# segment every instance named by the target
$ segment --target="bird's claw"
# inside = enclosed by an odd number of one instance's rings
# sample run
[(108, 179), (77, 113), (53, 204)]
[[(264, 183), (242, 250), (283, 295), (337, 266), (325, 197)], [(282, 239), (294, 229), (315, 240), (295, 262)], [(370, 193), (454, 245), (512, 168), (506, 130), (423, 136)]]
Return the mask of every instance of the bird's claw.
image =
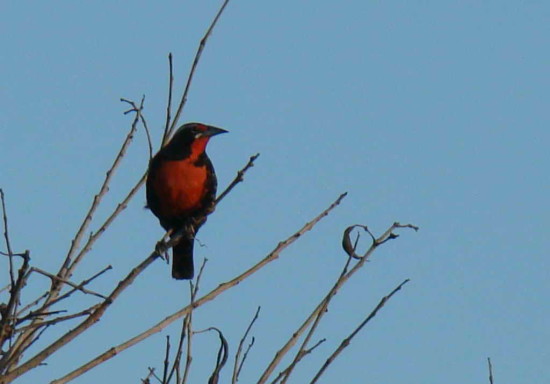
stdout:
[(168, 260), (166, 252), (167, 248), (166, 243), (164, 240), (158, 241), (155, 247), (155, 251), (162, 259), (167, 261)]

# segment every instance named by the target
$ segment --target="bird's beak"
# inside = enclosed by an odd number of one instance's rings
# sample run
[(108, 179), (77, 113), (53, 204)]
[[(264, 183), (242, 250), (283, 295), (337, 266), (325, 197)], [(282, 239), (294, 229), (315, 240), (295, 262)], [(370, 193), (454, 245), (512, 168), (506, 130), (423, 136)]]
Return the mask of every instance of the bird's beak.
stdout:
[(221, 128), (216, 127), (212, 126), (207, 126), (207, 127), (206, 131), (203, 132), (201, 136), (204, 137), (211, 137), (220, 134), (225, 133), (229, 132), (228, 131)]

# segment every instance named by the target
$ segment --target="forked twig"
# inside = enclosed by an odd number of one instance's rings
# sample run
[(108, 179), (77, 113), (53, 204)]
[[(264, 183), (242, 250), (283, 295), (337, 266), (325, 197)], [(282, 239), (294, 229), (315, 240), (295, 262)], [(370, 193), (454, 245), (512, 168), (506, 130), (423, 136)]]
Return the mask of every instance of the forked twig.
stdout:
[[(159, 332), (178, 319), (188, 314), (193, 308), (197, 308), (206, 303), (214, 299), (222, 293), (237, 285), (242, 281), (258, 271), (279, 257), (280, 253), (311, 229), (321, 220), (325, 217), (337, 206), (338, 206), (347, 193), (343, 193), (331, 205), (312, 220), (304, 225), (301, 229), (280, 243), (265, 257), (255, 265), (235, 278), (220, 285), (207, 294), (196, 300), (193, 305), (189, 305), (167, 317), (152, 327), (130, 339), (106, 351), (82, 366), (53, 382), (51, 384), (60, 384), (65, 383), (79, 376), (105, 361), (111, 358), (154, 334)], [(156, 250), (141, 264), (139, 268), (149, 265), (159, 255)], [(25, 363), (25, 371), (32, 368), (42, 360), (38, 358)], [(45, 357), (43, 352), (40, 357)]]
[[(64, 321), (92, 314), (94, 310), (98, 308), (101, 304), (96, 304), (86, 309), (77, 313), (59, 317), (54, 319), (42, 322), (34, 323), (24, 327), (22, 327), (17, 331), (22, 331), (26, 329), (33, 328), (38, 328), (46, 326), (50, 326), (58, 323)], [(51, 313), (58, 312), (56, 311)]]
[[(350, 256), (347, 260), (335, 283), (320, 303), (318, 307), (314, 310), (310, 316), (315, 315), (314, 321), (290, 365), (279, 374), (271, 383), (274, 384), (282, 379), (285, 384), (296, 366), (308, 353), (306, 353), (308, 344), (315, 332), (321, 320), (327, 312), (328, 305), (336, 294), (341, 283), (341, 279), (344, 277), (348, 270), (352, 257)], [(303, 325), (293, 337), (297, 337), (303, 333), (307, 327)], [(288, 348), (292, 345), (288, 344), (284, 346)]]
[[(408, 224), (403, 225), (395, 221), (381, 236), (374, 240), (371, 246), (355, 265), (348, 271), (342, 274), (335, 285), (321, 301), (299, 328), (293, 334), (285, 344), (276, 354), (272, 361), (264, 371), (257, 384), (262, 384), (266, 382), (283, 358), (295, 344), (300, 336), (302, 335), (311, 323), (325, 307), (327, 298), (329, 298), (337, 292), (339, 288), (367, 262), (370, 256), (380, 244), (382, 244), (391, 239), (395, 239), (398, 235), (393, 232), (397, 228), (410, 228), (418, 230), (418, 227)], [(346, 233), (349, 237), (349, 232)]]
[(351, 341), (371, 319), (375, 317), (378, 312), (394, 294), (398, 292), (406, 283), (410, 281), (409, 279), (406, 279), (387, 295), (383, 297), (379, 303), (375, 308), (360, 324), (349, 336), (345, 338), (334, 352), (330, 356), (325, 362), (321, 368), (317, 373), (313, 379), (310, 384), (314, 384), (322, 375), (327, 368), (350, 343)]
[(85, 288), (80, 284), (76, 284), (68, 280), (63, 279), (57, 276), (36, 267), (31, 267), (29, 272), (35, 272), (43, 275), (51, 279), (51, 280), (55, 280), (63, 282), (63, 283), (72, 287), (76, 290), (78, 290), (86, 294), (88, 294), (104, 299), (108, 298), (107, 297), (103, 295)]
[[(92, 219), (104, 196), (107, 194), (112, 177), (124, 157), (137, 129), (137, 125), (140, 120), (142, 107), (136, 110), (136, 115), (129, 131), (111, 167), (107, 172), (103, 183), (98, 194), (95, 195), (91, 205), (77, 233), (71, 243), (71, 245), (62, 267), (57, 275), (63, 279), (70, 279), (72, 273), (86, 252), (81, 251), (73, 261), (72, 259), (79, 246), (82, 239), (90, 224)], [(62, 284), (54, 284), (51, 296), (53, 300), (58, 294)], [(86, 251), (90, 249), (85, 247)]]
[(235, 355), (235, 359), (233, 372), (232, 379), (232, 384), (237, 383), (239, 375), (247, 355), (254, 342), (254, 338), (253, 338), (243, 357), (242, 361), (240, 361), (240, 356), (242, 352), (243, 345), (248, 335), (254, 324), (258, 318), (261, 307), (259, 305), (254, 316), (248, 326), (244, 334), (239, 343), (237, 351)]

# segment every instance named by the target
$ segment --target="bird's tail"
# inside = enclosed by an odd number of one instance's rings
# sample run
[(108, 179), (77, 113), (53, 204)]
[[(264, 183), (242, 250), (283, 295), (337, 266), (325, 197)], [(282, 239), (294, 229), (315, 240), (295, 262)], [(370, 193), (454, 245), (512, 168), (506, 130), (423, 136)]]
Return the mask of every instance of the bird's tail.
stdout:
[(184, 236), (180, 241), (180, 242), (173, 247), (172, 273), (172, 277), (179, 280), (186, 279), (188, 280), (194, 278), (194, 271), (193, 252), (194, 238), (187, 238)]

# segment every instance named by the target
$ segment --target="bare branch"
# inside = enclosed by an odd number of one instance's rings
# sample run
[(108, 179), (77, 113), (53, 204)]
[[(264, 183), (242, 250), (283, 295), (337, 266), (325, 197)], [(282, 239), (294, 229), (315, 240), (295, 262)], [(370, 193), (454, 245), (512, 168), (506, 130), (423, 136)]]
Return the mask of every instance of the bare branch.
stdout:
[[(189, 374), (192, 361), (192, 338), (193, 334), (192, 329), (192, 309), (185, 317), (183, 323), (178, 347), (177, 356), (174, 362), (168, 381), (169, 382), (175, 371), (177, 375), (177, 382), (186, 383)], [(202, 263), (201, 267), (197, 276), (195, 286), (190, 280), (190, 303), (193, 304), (199, 289), (199, 285), (204, 271), (205, 266), (208, 260), (205, 258)], [(186, 361), (183, 378), (180, 382), (180, 365), (184, 338), (187, 334)]]
[[(78, 288), (74, 288), (59, 296), (55, 299), (51, 301), (46, 305), (41, 308), (43, 310), (50, 307), (59, 302), (69, 297), (75, 292), (79, 290)], [(107, 271), (112, 269), (112, 265), (109, 265), (91, 277), (82, 281), (77, 287), (82, 288), (98, 277), (100, 276)]]
[[(321, 320), (327, 311), (328, 306), (340, 286), (342, 278), (343, 278), (348, 270), (352, 257), (350, 256), (347, 260), (335, 283), (319, 304), (313, 311), (308, 319), (309, 320), (314, 316), (314, 320), (303, 342), (290, 365), (279, 374), (272, 382), (272, 384), (276, 383), (282, 378), (284, 383), (287, 381), (296, 366), (306, 354), (307, 346), (314, 334)], [(310, 321), (306, 321), (292, 336), (285, 346), (278, 352), (281, 358), (294, 345), (292, 340), (300, 337), (307, 328)]]
[[(222, 293), (235, 286), (279, 257), (280, 253), (293, 243), (304, 234), (309, 231), (321, 220), (325, 217), (337, 206), (338, 206), (347, 193), (343, 193), (331, 205), (312, 220), (304, 225), (302, 228), (285, 240), (279, 243), (272, 252), (255, 265), (230, 281), (221, 284), (216, 288), (207, 294), (198, 299), (195, 303), (189, 305), (162, 320), (154, 326), (117, 346), (110, 349), (63, 377), (51, 383), (54, 384), (60, 384), (65, 383), (77, 377), (103, 362), (111, 358), (163, 329), (178, 319), (188, 314), (193, 308), (197, 308), (206, 303), (214, 299)], [(42, 361), (37, 356), (23, 366), (18, 368), (18, 376), (35, 366), (34, 364)], [(158, 251), (155, 251), (151, 256), (142, 263), (152, 262), (151, 257), (158, 258)], [(46, 358), (50, 353), (43, 357), (43, 351), (40, 357)]]
[(253, 336), (245, 351), (243, 355), (243, 357), (239, 365), (237, 372), (237, 378), (236, 376), (237, 381), (238, 381), (240, 374), (248, 355), (255, 342), (255, 337)]
[[(94, 197), (92, 204), (87, 213), (77, 233), (71, 243), (71, 245), (62, 267), (57, 275), (63, 279), (70, 279), (72, 273), (84, 255), (90, 247), (84, 249), (86, 252), (81, 251), (74, 261), (72, 259), (81, 242), (82, 238), (87, 230), (95, 213), (101, 202), (103, 197), (107, 194), (112, 177), (124, 157), (137, 129), (137, 125), (140, 119), (142, 109), (141, 108), (136, 111), (136, 115), (129, 131), (111, 167), (106, 173), (105, 179), (98, 193)], [(58, 295), (61, 285), (54, 283), (51, 296), (53, 300)]]
[(154, 251), (143, 261), (128, 274), (123, 280), (119, 282), (117, 286), (107, 298), (79, 325), (72, 329), (24, 363), (11, 371), (5, 378), (6, 381), (12, 380), (18, 377), (42, 363), (48, 357), (82, 333), (96, 322), (97, 322), (112, 303), (128, 286), (132, 284), (136, 277), (141, 273), (155, 260), (159, 257), (158, 253)]
[(170, 352), (170, 337), (168, 334), (166, 337), (166, 348), (164, 364), (163, 375), (161, 383), (164, 384), (168, 383), (167, 378), (169, 362)]
[(2, 208), (3, 217), (4, 233), (4, 237), (6, 245), (7, 251), (7, 255), (9, 258), (9, 270), (11, 286), (13, 288), (15, 285), (15, 277), (13, 263), (13, 254), (12, 250), (9, 236), (8, 221), (7, 213), (5, 203), (5, 197), (4, 192), (0, 187), (0, 196)]
[(261, 307), (259, 305), (254, 316), (248, 326), (244, 334), (239, 343), (237, 351), (235, 356), (235, 360), (232, 378), (232, 384), (235, 384), (237, 381), (248, 351), (252, 346), (254, 342), (253, 339), (246, 352), (241, 362), (239, 361), (242, 350), (243, 345), (252, 327), (258, 318)]
[(238, 171), (236, 177), (223, 192), (218, 196), (216, 200), (216, 204), (220, 202), (236, 185), (244, 180), (244, 176), (248, 169), (254, 166), (254, 161), (258, 158), (260, 154), (256, 152), (256, 154), (250, 157), (248, 162), (242, 169)]
[[(18, 272), (18, 275), (14, 285), (10, 288), (10, 298), (7, 305), (2, 310), (0, 322), (0, 348), (7, 339), (11, 340), (14, 330), (16, 319), (17, 306), (19, 302), (21, 291), (25, 284), (30, 260), (29, 251), (26, 252), (23, 263)], [(0, 361), (0, 372), (3, 372), (6, 365), (6, 360), (9, 354), (5, 354)]]
[(155, 370), (155, 368), (149, 367), (148, 366), (148, 371), (149, 371), (148, 375), (143, 379), (141, 380), (142, 382), (142, 384), (149, 384), (151, 383), (150, 378), (152, 377), (156, 379), (159, 383), (163, 383), (165, 382), (161, 382), (160, 378), (156, 375)]
[(24, 307), (20, 309), (16, 315), (18, 317), (20, 317), (22, 314), (23, 313), (28, 310), (34, 306), (38, 305), (40, 302), (41, 301), (47, 297), (49, 293), (49, 291), (47, 291), (45, 292), (33, 301), (28, 304)]
[(182, 97), (173, 120), (168, 131), (165, 137), (170, 137), (177, 125), (181, 114), (186, 103), (191, 84), (198, 64), (206, 43), (212, 32), (223, 12), (229, 1), (230, 0), (225, 0), (219, 10), (212, 22), (207, 31), (201, 40), (194, 59), (187, 81)]
[[(89, 308), (74, 314), (63, 316), (50, 320), (42, 322), (30, 324), (30, 325), (23, 327), (17, 330), (17, 332), (23, 331), (23, 330), (31, 328), (38, 328), (46, 326), (50, 326), (58, 323), (64, 321), (69, 320), (91, 314), (96, 309), (101, 305), (99, 304), (95, 304)], [(61, 312), (61, 311), (56, 311), (54, 312), (48, 313), (48, 315)], [(38, 315), (43, 315), (42, 313)]]
[(173, 83), (174, 79), (173, 72), (173, 57), (171, 52), (168, 56), (169, 66), (169, 81), (168, 96), (166, 116), (166, 122), (164, 132), (162, 137), (161, 146), (162, 147), (167, 143), (169, 130), (171, 119), (172, 96), (173, 92)]
[[(282, 359), (295, 344), (299, 338), (311, 323), (315, 319), (319, 316), (318, 314), (326, 308), (327, 303), (331, 298), (339, 289), (352, 276), (367, 262), (370, 256), (380, 244), (384, 243), (390, 239), (398, 237), (393, 231), (399, 228), (409, 228), (418, 229), (416, 226), (409, 224), (402, 225), (402, 224), (395, 222), (379, 237), (375, 240), (371, 246), (355, 265), (351, 270), (347, 271), (347, 263), (342, 274), (328, 294), (321, 301), (309, 316), (298, 329), (293, 334), (281, 349), (277, 352), (275, 356), (260, 378), (257, 384), (262, 384), (266, 382)], [(349, 257), (348, 262), (352, 259)]]
[(410, 281), (408, 278), (387, 295), (383, 297), (379, 303), (375, 308), (355, 330), (347, 337), (343, 340), (339, 346), (331, 355), (326, 361), (321, 368), (317, 373), (313, 379), (310, 384), (314, 384), (322, 375), (327, 368), (350, 343), (351, 341), (371, 319), (375, 317), (378, 312), (394, 294), (398, 292), (406, 283)]
[(72, 287), (76, 290), (78, 290), (86, 294), (89, 294), (103, 299), (107, 299), (107, 297), (96, 292), (87, 289), (68, 280), (63, 279), (57, 276), (36, 267), (31, 267), (30, 272), (36, 272), (45, 276), (51, 279), (51, 280), (55, 280), (63, 282), (63, 283)]

